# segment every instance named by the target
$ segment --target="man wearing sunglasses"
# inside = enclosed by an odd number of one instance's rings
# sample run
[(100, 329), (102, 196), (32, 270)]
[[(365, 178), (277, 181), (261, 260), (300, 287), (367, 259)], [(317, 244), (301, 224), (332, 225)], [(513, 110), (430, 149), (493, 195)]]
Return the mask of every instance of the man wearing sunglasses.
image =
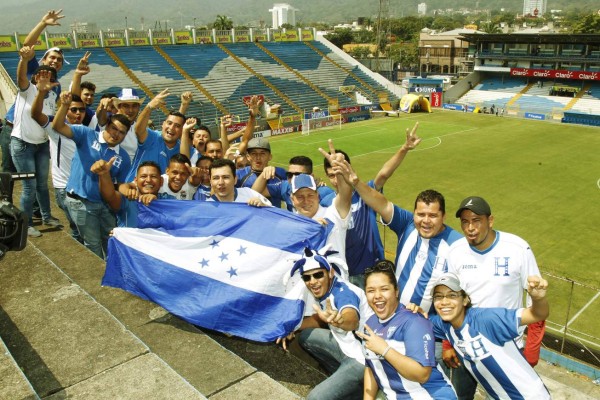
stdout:
[[(43, 112), (43, 101), (47, 94), (56, 83), (52, 82), (50, 73), (39, 74), (37, 86), (38, 92), (32, 106), (31, 114), (40, 126), (44, 128), (50, 140), (50, 153), (52, 177), (52, 181), (57, 205), (63, 210), (71, 228), (71, 236), (76, 240), (83, 243), (76, 225), (69, 213), (65, 203), (67, 182), (71, 171), (71, 162), (74, 157), (76, 150), (75, 144), (72, 140), (62, 136), (52, 129), (50, 117)], [(66, 116), (66, 120), (68, 124), (73, 125), (82, 124), (85, 115), (86, 109), (85, 105), (79, 96), (73, 95)]]
[[(288, 211), (295, 211), (291, 197), (291, 179), (295, 176), (302, 174), (313, 175), (313, 161), (308, 157), (300, 155), (290, 158), (288, 169), (286, 173), (287, 180), (278, 181), (273, 183), (268, 183), (268, 177), (275, 175), (275, 167), (271, 166), (266, 167), (253, 184), (252, 189), (260, 193), (267, 198), (277, 197), (281, 197), (285, 203)], [(321, 200), (333, 193), (334, 191), (321, 182), (317, 182), (317, 190)]]
[(82, 125), (71, 125), (65, 124), (66, 115), (69, 110), (72, 99), (70, 92), (62, 92), (61, 97), (61, 105), (52, 124), (54, 130), (75, 142), (77, 149), (71, 165), (71, 171), (66, 189), (66, 203), (70, 214), (75, 222), (87, 248), (100, 257), (105, 259), (109, 235), (112, 230), (116, 225), (115, 216), (107, 205), (103, 202), (100, 192), (99, 177), (90, 170), (92, 166), (97, 160), (111, 161), (110, 176), (113, 183), (124, 182), (131, 167), (130, 159), (127, 153), (120, 145), (123, 141), (130, 127), (130, 121), (126, 116), (118, 114), (112, 115), (108, 121), (105, 130), (98, 132)]
[[(315, 387), (307, 396), (308, 400), (333, 399), (362, 399), (365, 362), (361, 344), (352, 332), (363, 327), (365, 322), (373, 313), (362, 290), (340, 278), (340, 269), (331, 256), (322, 255), (313, 250), (306, 249), (304, 257), (296, 262), (291, 272), (292, 277), (298, 270), (303, 281), (316, 303), (312, 305), (315, 314), (305, 317), (302, 322), (298, 339), (300, 346), (317, 360), (330, 375), (327, 379)], [(296, 333), (292, 333), (285, 338), (277, 340), (287, 350), (287, 341), (294, 338)]]

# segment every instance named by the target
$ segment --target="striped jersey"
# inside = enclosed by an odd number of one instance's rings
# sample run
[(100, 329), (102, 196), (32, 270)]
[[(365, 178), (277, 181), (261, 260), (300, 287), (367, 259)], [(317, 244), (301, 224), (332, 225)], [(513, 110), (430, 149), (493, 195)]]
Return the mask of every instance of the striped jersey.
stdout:
[(489, 308), (468, 308), (461, 328), (454, 329), (449, 322), (445, 322), (437, 315), (431, 316), (435, 337), (449, 340), (466, 367), (472, 375), (484, 388), (491, 398), (513, 400), (526, 399), (545, 400), (551, 397), (541, 379), (523, 356), (515, 340), (520, 334), (520, 321), (523, 309)]
[(449, 381), (435, 360), (435, 344), (432, 325), (429, 321), (419, 314), (414, 314), (400, 305), (394, 314), (389, 318), (383, 321), (379, 320), (376, 314), (370, 317), (367, 324), (374, 332), (378, 336), (382, 337), (394, 350), (416, 361), (424, 367), (432, 367), (431, 374), (428, 381), (422, 384), (405, 378), (386, 360), (373, 352), (364, 348), (367, 367), (371, 369), (379, 387), (385, 394), (387, 399), (457, 399), (456, 395)]
[(398, 244), (396, 252), (396, 273), (400, 295), (400, 303), (404, 305), (411, 303), (419, 305), (426, 312), (434, 313), (435, 311), (432, 305), (431, 291), (434, 283), (441, 274), (445, 272), (447, 267), (446, 258), (451, 244), (455, 242), (462, 237), (459, 233), (447, 225), (442, 232), (430, 239), (422, 238), (414, 225), (413, 214), (395, 205), (393, 216), (388, 225), (398, 236)]

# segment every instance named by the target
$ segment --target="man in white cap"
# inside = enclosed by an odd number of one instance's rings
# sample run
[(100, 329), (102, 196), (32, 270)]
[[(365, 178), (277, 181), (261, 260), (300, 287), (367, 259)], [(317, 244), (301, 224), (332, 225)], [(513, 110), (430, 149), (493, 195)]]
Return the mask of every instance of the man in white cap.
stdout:
[[(462, 201), (455, 215), (460, 219), (461, 227), (465, 236), (452, 244), (447, 255), (448, 271), (457, 275), (460, 280), (461, 286), (469, 295), (474, 307), (502, 307), (517, 310), (523, 306), (524, 292), (528, 287), (528, 276), (540, 276), (538, 265), (529, 244), (518, 236), (509, 233), (493, 230), (494, 219), (489, 205), (482, 197), (470, 196)], [(458, 362), (456, 355), (451, 349), (444, 352), (444, 361), (452, 367), (457, 369), (453, 371), (452, 378), (453, 384), (460, 399), (472, 399), (476, 386), (474, 378)], [(529, 326), (527, 345), (524, 355), (529, 363), (534, 366), (539, 358), (539, 348), (544, 330), (544, 320)], [(516, 343), (522, 348), (522, 332)]]
[[(298, 337), (300, 346), (317, 360), (331, 375), (312, 390), (306, 398), (310, 400), (331, 399), (362, 399), (365, 362), (361, 344), (352, 332), (361, 329), (366, 321), (373, 313), (367, 302), (364, 292), (352, 284), (341, 279), (339, 266), (327, 259), (327, 253), (323, 254), (307, 248), (303, 258), (295, 262), (291, 272), (292, 277), (298, 270), (307, 288), (317, 304), (313, 304), (314, 314), (303, 318)], [(287, 348), (286, 341), (294, 338), (296, 334), (292, 333), (286, 337), (277, 341)]]

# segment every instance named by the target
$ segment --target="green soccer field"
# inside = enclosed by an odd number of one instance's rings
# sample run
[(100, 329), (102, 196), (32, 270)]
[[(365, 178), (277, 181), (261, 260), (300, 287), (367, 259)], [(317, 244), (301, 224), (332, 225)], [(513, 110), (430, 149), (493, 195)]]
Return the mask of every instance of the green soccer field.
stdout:
[[(397, 205), (412, 211), (415, 197), (420, 191), (431, 188), (440, 191), (446, 198), (447, 224), (461, 231), (454, 213), (460, 201), (470, 195), (480, 195), (490, 203), (495, 220), (494, 228), (517, 234), (529, 242), (542, 270), (600, 288), (600, 268), (593, 257), (600, 244), (600, 163), (598, 155), (600, 147), (600, 129), (588, 127), (451, 111), (437, 111), (431, 114), (404, 114), (399, 117), (379, 118), (314, 132), (307, 136), (296, 134), (271, 138), (275, 165), (286, 167), (290, 157), (297, 155), (307, 155), (313, 159), (315, 176), (324, 178), (322, 157), (316, 150), (320, 147), (327, 148), (327, 139), (333, 139), (335, 146), (347, 152), (355, 169), (363, 180), (372, 179), (382, 165), (405, 141), (405, 129), (419, 122), (418, 133), (423, 139), (418, 148), (411, 152), (384, 188), (385, 195)], [(386, 249), (390, 258), (395, 254), (396, 236), (388, 230), (385, 235)]]

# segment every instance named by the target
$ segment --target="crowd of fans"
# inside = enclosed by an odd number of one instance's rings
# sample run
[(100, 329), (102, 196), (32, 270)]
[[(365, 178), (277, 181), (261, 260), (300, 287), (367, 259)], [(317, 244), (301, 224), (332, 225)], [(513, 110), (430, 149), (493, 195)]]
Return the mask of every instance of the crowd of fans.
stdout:
[[(270, 166), (271, 146), (265, 138), (252, 138), (261, 100), (254, 96), (248, 103), (247, 127), (233, 134), (226, 133), (233, 120), (228, 114), (220, 119), (219, 139), (213, 139), (209, 129), (185, 115), (193, 94), (182, 93), (180, 110), (169, 113), (159, 130), (149, 128), (151, 111), (160, 108), (169, 94), (168, 88), (146, 102), (134, 88), (124, 88), (117, 94), (104, 96), (94, 111), (95, 84), (81, 79), (90, 73), (89, 52), (79, 60), (69, 91), (63, 91), (57, 79), (64, 61), (62, 50), (52, 47), (37, 61), (33, 45), (45, 27), (60, 24), (61, 11), (48, 11), (25, 39), (17, 69), (18, 95), (14, 106), (6, 116), (1, 138), (4, 171), (35, 172), (37, 178), (24, 182), (19, 204), (29, 220), (28, 237), (42, 236), (33, 223), (38, 209), (44, 225), (58, 226), (61, 222), (50, 213), (48, 177), (51, 172), (57, 205), (63, 210), (73, 238), (104, 259), (110, 232), (116, 227), (137, 227), (138, 205), (160, 200), (242, 202), (254, 207), (281, 207), (331, 226), (327, 252), (309, 248), (291, 270), (300, 274), (315, 302), (308, 304), (299, 330), (277, 340), (285, 348), (296, 336), (302, 348), (312, 355), (331, 375), (308, 395), (313, 399), (374, 399), (379, 391), (389, 398), (473, 399), (478, 382), (492, 398), (549, 398), (548, 392), (532, 367), (537, 363), (548, 305), (546, 298), (547, 282), (542, 279), (529, 244), (515, 235), (494, 230), (490, 205), (481, 197), (467, 196), (456, 211), (464, 236), (445, 224), (445, 201), (442, 193), (429, 189), (418, 194), (412, 212), (396, 206), (383, 195), (383, 188), (409, 152), (419, 145), (418, 124), (406, 131), (406, 140), (370, 181), (361, 180), (351, 164), (350, 157), (330, 141), (328, 150), (319, 149), (324, 157), (324, 171), (333, 189), (313, 176), (313, 161), (303, 153), (291, 158), (287, 169)], [(398, 237), (395, 262), (386, 261), (376, 219), (376, 214)], [(525, 347), (522, 339), (524, 326), (530, 326)], [(526, 290), (532, 303), (529, 308), (523, 308)], [(239, 146), (229, 144), (240, 137)]]

